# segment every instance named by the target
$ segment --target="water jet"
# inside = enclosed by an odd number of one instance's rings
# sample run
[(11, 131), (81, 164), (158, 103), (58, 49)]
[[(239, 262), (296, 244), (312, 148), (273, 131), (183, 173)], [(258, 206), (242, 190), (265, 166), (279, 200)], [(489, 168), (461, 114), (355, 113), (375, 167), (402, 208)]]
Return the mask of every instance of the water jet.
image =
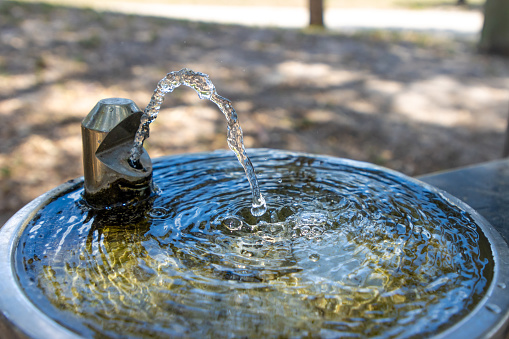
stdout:
[[(244, 150), (242, 145), (233, 147), (235, 155), (222, 151), (163, 157), (152, 161), (141, 147), (147, 120), (154, 118), (127, 99), (107, 99), (100, 101), (83, 122), (84, 177), (62, 185), (31, 202), (8, 221), (0, 231), (0, 307), (3, 326), (11, 337), (47, 338), (102, 337), (328, 337), (355, 336), (385, 338), (428, 337), (444, 338), (505, 337), (508, 330), (509, 298), (506, 287), (509, 279), (509, 247), (491, 225), (470, 207), (449, 194), (417, 180), (372, 164), (325, 156), (266, 149)], [(228, 100), (218, 96), (208, 78), (188, 70), (170, 73), (158, 86), (168, 93), (179, 84), (205, 86), (209, 90), (198, 92), (227, 112), (235, 112)], [(236, 116), (226, 114), (231, 131), (229, 142), (242, 139)], [(253, 181), (245, 179), (254, 169), (262, 185), (252, 194)], [(251, 207), (265, 197), (267, 206), (263, 214)], [(163, 102), (157, 89), (153, 98), (158, 106)], [(253, 164), (247, 171), (237, 162)]]

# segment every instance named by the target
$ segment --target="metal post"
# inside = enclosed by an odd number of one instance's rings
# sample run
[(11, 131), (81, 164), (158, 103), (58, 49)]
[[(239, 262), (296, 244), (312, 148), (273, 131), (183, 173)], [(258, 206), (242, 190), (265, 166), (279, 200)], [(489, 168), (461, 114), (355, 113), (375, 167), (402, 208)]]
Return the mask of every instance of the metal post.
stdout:
[(132, 100), (119, 98), (101, 99), (82, 122), (83, 155), (85, 199), (92, 205), (99, 207), (119, 205), (147, 197), (152, 192), (152, 165), (148, 154), (144, 151), (140, 160), (144, 168), (136, 169), (130, 166), (128, 162), (129, 155), (140, 120), (142, 112)]

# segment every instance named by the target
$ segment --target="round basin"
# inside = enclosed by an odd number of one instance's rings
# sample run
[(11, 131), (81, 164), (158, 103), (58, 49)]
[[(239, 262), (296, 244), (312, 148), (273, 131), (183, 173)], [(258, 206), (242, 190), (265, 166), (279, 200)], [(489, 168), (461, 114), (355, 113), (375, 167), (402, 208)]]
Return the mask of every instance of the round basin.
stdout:
[(138, 338), (161, 337), (355, 337), (400, 338), (413, 337), (462, 338), (504, 337), (507, 332), (509, 255), (508, 245), (489, 223), (467, 205), (449, 194), (417, 180), (372, 164), (331, 157), (262, 149), (248, 151), (257, 172), (262, 192), (267, 201), (268, 211), (261, 218), (250, 215), (250, 190), (242, 169), (231, 152), (225, 151), (165, 157), (154, 160), (154, 182), (158, 189), (149, 199), (127, 206), (118, 206), (98, 210), (88, 206), (83, 197), (83, 180), (79, 179), (64, 184), (32, 201), (9, 220), (0, 230), (0, 291), (1, 329), (11, 337), (48, 338), (99, 337)]

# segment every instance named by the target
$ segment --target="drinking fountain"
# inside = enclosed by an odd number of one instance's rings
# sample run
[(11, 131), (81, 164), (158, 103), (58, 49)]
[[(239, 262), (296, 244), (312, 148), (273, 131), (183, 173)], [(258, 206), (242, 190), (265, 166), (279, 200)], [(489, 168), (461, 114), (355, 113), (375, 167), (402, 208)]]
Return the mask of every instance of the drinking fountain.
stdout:
[(457, 198), (426, 183), (373, 164), (327, 156), (268, 149), (251, 149), (246, 162), (254, 166), (267, 207), (261, 214), (253, 206), (252, 181), (245, 180), (247, 171), (237, 161), (244, 147), (234, 149), (236, 156), (224, 150), (151, 159), (143, 148), (132, 162), (133, 146), (146, 116), (130, 99), (112, 98), (100, 100), (82, 122), (84, 177), (72, 180), (46, 193), (22, 208), (0, 230), (0, 328), (2, 338), (159, 337), (316, 337), (333, 338), (345, 336), (388, 338), (432, 337), (437, 338), (507, 338), (509, 305), (509, 246), (481, 215)]

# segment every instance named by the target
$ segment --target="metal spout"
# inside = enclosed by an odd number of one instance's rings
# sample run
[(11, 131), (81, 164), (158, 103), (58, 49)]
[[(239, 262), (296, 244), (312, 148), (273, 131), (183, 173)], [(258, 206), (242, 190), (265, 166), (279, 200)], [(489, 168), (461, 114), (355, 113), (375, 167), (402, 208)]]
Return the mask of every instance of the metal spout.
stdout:
[(104, 207), (121, 205), (147, 198), (152, 193), (152, 161), (144, 149), (140, 161), (141, 166), (137, 168), (132, 167), (128, 162), (129, 156), (140, 121), (142, 112), (132, 100), (120, 98), (101, 99), (83, 121), (82, 128), (85, 200), (94, 207)]

